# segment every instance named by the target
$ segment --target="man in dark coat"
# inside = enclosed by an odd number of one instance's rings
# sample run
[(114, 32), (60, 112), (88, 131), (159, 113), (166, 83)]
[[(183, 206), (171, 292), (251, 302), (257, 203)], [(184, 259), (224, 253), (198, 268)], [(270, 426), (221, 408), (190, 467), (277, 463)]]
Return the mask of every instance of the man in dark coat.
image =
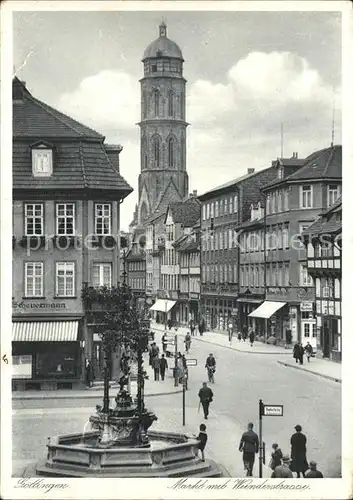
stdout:
[(86, 363), (86, 383), (88, 387), (91, 387), (93, 384), (94, 376), (93, 371), (93, 367), (91, 361), (87, 360)]
[(158, 355), (154, 357), (152, 361), (152, 366), (154, 370), (154, 379), (155, 381), (159, 381), (160, 365), (160, 360)]
[(292, 471), (297, 473), (297, 478), (299, 478), (301, 473), (304, 476), (308, 468), (308, 464), (306, 456), (306, 447), (307, 439), (305, 435), (301, 432), (303, 428), (299, 425), (295, 426), (296, 433), (293, 434), (290, 441), (291, 445), (291, 460), (292, 458), (291, 469)]
[(200, 402), (203, 408), (204, 414), (204, 418), (208, 420), (209, 409), (209, 405), (213, 400), (213, 394), (212, 390), (208, 387), (206, 382), (203, 382), (203, 386), (202, 387), (199, 391), (198, 395), (200, 399)]
[(293, 356), (296, 361), (296, 363), (300, 362), (301, 366), (303, 364), (304, 348), (303, 348), (301, 343), (299, 342), (297, 342), (294, 347), (293, 350)]
[(199, 324), (199, 332), (201, 336), (202, 336), (205, 330), (205, 324), (204, 319), (201, 319), (200, 323)]
[(244, 341), (246, 341), (248, 334), (248, 329), (247, 325), (244, 325), (242, 331), (242, 337)]
[(161, 340), (162, 342), (162, 348), (164, 353), (165, 353), (167, 349), (167, 345), (168, 343), (166, 334), (164, 333), (162, 336)]
[(253, 430), (253, 424), (254, 423), (250, 422), (247, 427), (247, 431), (243, 433), (239, 446), (239, 451), (243, 451), (243, 461), (245, 470), (247, 470), (247, 476), (253, 476), (253, 468), (255, 457), (255, 453), (258, 453), (259, 447), (259, 439), (257, 434)]
[(165, 375), (166, 368), (167, 370), (168, 368), (168, 364), (164, 354), (162, 354), (162, 356), (160, 360), (160, 368), (161, 380), (164, 381)]
[(305, 345), (304, 350), (305, 352), (307, 357), (307, 361), (310, 362), (310, 358), (312, 357), (313, 352), (313, 348), (309, 341), (308, 340), (306, 347)]
[(253, 347), (254, 339), (255, 337), (253, 329), (252, 328), (249, 335), (249, 339), (251, 347)]

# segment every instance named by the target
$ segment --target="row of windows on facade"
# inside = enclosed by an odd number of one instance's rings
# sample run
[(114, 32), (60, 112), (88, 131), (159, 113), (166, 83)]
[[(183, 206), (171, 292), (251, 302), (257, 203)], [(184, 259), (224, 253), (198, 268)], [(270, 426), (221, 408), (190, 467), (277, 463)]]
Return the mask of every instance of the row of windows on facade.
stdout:
[(129, 277), (129, 285), (132, 290), (144, 290), (145, 288), (145, 279), (140, 277), (141, 278), (133, 278)]
[(211, 203), (204, 204), (202, 208), (202, 219), (206, 220), (219, 217), (226, 215), (230, 215), (234, 213), (234, 214), (238, 212), (238, 196), (236, 196), (219, 200)]
[(182, 61), (164, 59), (164, 60), (153, 61), (149, 60), (144, 62), (144, 69), (145, 73), (166, 72), (176, 72), (180, 73), (182, 70)]
[(235, 248), (237, 240), (237, 234), (234, 229), (230, 229), (222, 231), (218, 229), (214, 229), (216, 230), (209, 232), (209, 234), (202, 238), (202, 242), (201, 246), (203, 251), (210, 250), (219, 250)]
[(170, 275), (172, 274), (162, 274), (161, 277), (162, 290), (169, 290), (178, 291), (179, 289), (180, 278), (178, 274)]
[[(278, 213), (289, 210), (289, 190), (287, 188), (274, 191), (266, 195), (266, 210), (267, 214), (271, 214)], [(299, 208), (304, 209), (309, 209), (315, 207), (313, 191), (313, 185), (302, 185), (299, 189)], [(337, 184), (329, 184), (327, 187), (327, 206), (331, 206), (337, 200), (341, 193), (341, 186)]]
[(168, 249), (170, 250), (166, 250), (162, 253), (161, 260), (161, 264), (164, 265), (178, 265), (180, 262), (180, 253), (173, 249)]
[[(57, 262), (55, 265), (55, 295), (59, 297), (72, 297), (76, 296), (76, 267), (75, 262)], [(45, 295), (44, 290), (44, 262), (25, 262), (25, 297), (42, 297)], [(111, 287), (112, 281), (112, 263), (94, 263), (92, 269), (91, 282), (92, 286), (97, 287), (104, 286)]]
[(202, 266), (202, 283), (236, 283), (237, 281), (238, 271), (236, 263), (221, 263), (219, 264), (211, 264)]
[[(32, 204), (24, 204), (25, 230), (25, 236), (44, 236), (45, 223), (44, 210), (44, 204), (40, 203)], [(61, 235), (72, 236), (76, 234), (76, 215), (75, 204), (71, 203), (56, 203), (56, 234)], [(96, 203), (94, 206), (94, 230), (96, 235), (110, 235), (112, 228), (112, 209), (111, 204)]]
[[(179, 98), (177, 99), (175, 91), (172, 89), (168, 90), (166, 99), (163, 99), (159, 90), (157, 89), (153, 89), (152, 94), (152, 108), (154, 113), (154, 117), (158, 118), (167, 117), (171, 118), (175, 117), (176, 111), (180, 118), (184, 120), (185, 112), (185, 103), (184, 92), (182, 91)], [(148, 93), (145, 90), (142, 97), (142, 117), (145, 118), (148, 116), (148, 112), (150, 101)], [(176, 110), (176, 103), (178, 103), (178, 110)]]
[(143, 261), (133, 261), (128, 263), (128, 270), (131, 271), (141, 271), (145, 270), (145, 262)]
[[(162, 138), (157, 134), (151, 138), (152, 144), (152, 158), (153, 166), (158, 167), (161, 165), (162, 161), (161, 151), (162, 149)], [(176, 151), (178, 144), (176, 138), (171, 136), (167, 140), (168, 157), (167, 158), (169, 167), (176, 167)], [(143, 167), (144, 169), (148, 168), (149, 163), (148, 144), (147, 139), (143, 138), (141, 142), (141, 146), (143, 157)], [(183, 136), (181, 139), (181, 163), (183, 164), (184, 153), (185, 143), (185, 139)]]
[(180, 279), (180, 292), (185, 293), (190, 293), (188, 292), (195, 293), (200, 293), (200, 279), (199, 277), (195, 277), (181, 276)]
[[(266, 287), (279, 287), (283, 286), (286, 287), (291, 286), (290, 279), (290, 263), (279, 262), (275, 263), (270, 263), (266, 264)], [(257, 265), (240, 265), (240, 286), (245, 287), (265, 287), (265, 269), (264, 264), (259, 264)], [(291, 285), (307, 287), (314, 285), (311, 277), (308, 273), (306, 265), (299, 264), (299, 283)]]
[(187, 253), (181, 253), (180, 256), (180, 266), (183, 267), (196, 267), (200, 265), (200, 257), (198, 253), (194, 252), (190, 252), (189, 254)]

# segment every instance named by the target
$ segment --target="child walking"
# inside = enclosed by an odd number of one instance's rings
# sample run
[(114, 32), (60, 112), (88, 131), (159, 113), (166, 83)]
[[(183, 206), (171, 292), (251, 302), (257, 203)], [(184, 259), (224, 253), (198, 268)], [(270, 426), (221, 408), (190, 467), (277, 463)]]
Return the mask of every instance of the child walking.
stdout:
[(206, 426), (205, 424), (201, 424), (199, 428), (200, 431), (198, 436), (197, 438), (199, 441), (199, 449), (201, 452), (201, 459), (203, 462), (205, 461), (204, 456), (204, 451), (207, 441), (208, 436), (207, 435), (206, 430)]

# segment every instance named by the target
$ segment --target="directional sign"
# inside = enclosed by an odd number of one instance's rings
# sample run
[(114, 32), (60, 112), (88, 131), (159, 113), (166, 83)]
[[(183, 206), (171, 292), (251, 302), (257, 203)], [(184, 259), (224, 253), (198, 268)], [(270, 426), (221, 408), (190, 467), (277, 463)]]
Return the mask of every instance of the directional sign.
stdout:
[(266, 416), (283, 416), (283, 405), (263, 405), (263, 415)]
[(186, 365), (189, 366), (197, 366), (197, 359), (186, 359)]

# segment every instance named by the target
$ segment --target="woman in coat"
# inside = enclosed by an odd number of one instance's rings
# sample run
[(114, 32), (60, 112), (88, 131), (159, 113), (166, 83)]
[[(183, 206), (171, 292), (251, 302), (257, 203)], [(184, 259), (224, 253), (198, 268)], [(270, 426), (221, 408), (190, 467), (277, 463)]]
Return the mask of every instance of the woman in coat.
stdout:
[(293, 352), (293, 356), (296, 361), (296, 363), (300, 362), (300, 364), (303, 364), (304, 349), (299, 341), (294, 345)]
[(297, 478), (299, 478), (301, 473), (304, 476), (309, 467), (306, 456), (306, 447), (307, 439), (305, 435), (301, 432), (303, 428), (299, 425), (295, 426), (296, 433), (293, 434), (290, 441), (291, 445), (291, 456), (292, 462), (290, 467), (292, 471), (297, 473)]

